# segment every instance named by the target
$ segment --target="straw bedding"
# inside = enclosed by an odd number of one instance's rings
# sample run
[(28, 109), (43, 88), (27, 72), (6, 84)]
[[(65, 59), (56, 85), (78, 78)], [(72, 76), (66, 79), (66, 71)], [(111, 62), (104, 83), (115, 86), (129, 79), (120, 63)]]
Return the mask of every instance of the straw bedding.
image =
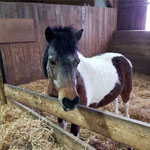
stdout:
[[(0, 112), (0, 126), (0, 149), (7, 150), (7, 149), (12, 150), (20, 150), (18, 149), (27, 150), (34, 149), (45, 150), (54, 149), (59, 150), (63, 148), (58, 145), (52, 135), (52, 129), (49, 129), (42, 121), (38, 120), (33, 120), (28, 114), (24, 112), (24, 113), (20, 110), (9, 105), (1, 107)], [(130, 100), (130, 110), (129, 110), (131, 118), (139, 120), (150, 123), (150, 91), (150, 77), (145, 75), (138, 74), (134, 74), (133, 79), (133, 89)], [(81, 129), (80, 131), (79, 138), (88, 143), (94, 147), (98, 150), (129, 150), (134, 148), (128, 147), (129, 146), (114, 141), (99, 134), (90, 131), (86, 129)], [(43, 87), (46, 87), (48, 84), (47, 80), (37, 80), (39, 81), (29, 83), (29, 84), (20, 85), (21, 87), (42, 93), (44, 91)], [(114, 110), (113, 103), (112, 103), (100, 109), (113, 112)], [(122, 102), (119, 97), (119, 111), (120, 115), (123, 115), (124, 109)], [(51, 120), (55, 122), (57, 121), (56, 117), (47, 114), (47, 113), (43, 112), (44, 116)], [(70, 123), (69, 124), (67, 129), (68, 131), (70, 127)]]
[(1, 106), (0, 111), (0, 150), (62, 150), (62, 147), (58, 144), (53, 136), (53, 129), (47, 126), (46, 124), (39, 120), (35, 120), (27, 113), (15, 107), (13, 107), (9, 102), (7, 106)]

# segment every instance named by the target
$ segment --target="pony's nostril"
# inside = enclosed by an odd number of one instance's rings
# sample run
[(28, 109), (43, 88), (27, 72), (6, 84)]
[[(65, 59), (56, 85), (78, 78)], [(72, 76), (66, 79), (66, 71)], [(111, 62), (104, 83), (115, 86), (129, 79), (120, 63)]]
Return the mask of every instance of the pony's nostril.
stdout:
[(66, 107), (69, 107), (69, 100), (67, 98), (63, 98), (62, 100), (62, 104)]
[(80, 100), (79, 96), (78, 96), (74, 98), (73, 103), (75, 105), (79, 103), (79, 98)]

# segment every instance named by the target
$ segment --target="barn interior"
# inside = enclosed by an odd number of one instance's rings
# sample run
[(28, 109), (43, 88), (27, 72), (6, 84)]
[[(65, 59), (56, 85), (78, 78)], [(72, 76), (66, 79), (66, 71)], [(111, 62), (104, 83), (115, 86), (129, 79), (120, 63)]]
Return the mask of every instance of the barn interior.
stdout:
[[(47, 44), (44, 35), (45, 28), (48, 26), (60, 25), (65, 26), (71, 25), (77, 29), (84, 29), (83, 35), (78, 45), (82, 54), (87, 57), (91, 57), (104, 52), (115, 52), (120, 53), (127, 57), (133, 64), (133, 89), (130, 100), (130, 118), (150, 124), (150, 66), (149, 68), (150, 60), (150, 0), (75, 0), (34, 0), (30, 1), (26, 0), (14, 0), (4, 1), (0, 0), (0, 60), (1, 74), (4, 85), (9, 84), (13, 85), (41, 93), (44, 93), (44, 87), (48, 86), (48, 82), (44, 75), (42, 67), (42, 61), (46, 44)], [(32, 149), (43, 150), (54, 149), (59, 150), (64, 149), (61, 144), (57, 143), (53, 137), (48, 137), (52, 130), (48, 130), (46, 125), (40, 119), (35, 120), (27, 113), (13, 106), (9, 101), (8, 104), (0, 107), (0, 150), (28, 150)], [(141, 147), (133, 147), (127, 144), (113, 140), (95, 132), (82, 127), (78, 138), (98, 150), (121, 150), (140, 149), (144, 150), (141, 142)], [(55, 123), (57, 123), (56, 117), (45, 112), (40, 112), (40, 114)], [(113, 103), (98, 109), (114, 113)], [(119, 114), (123, 116), (123, 105), (119, 97)], [(67, 131), (71, 128), (68, 122)], [(148, 145), (145, 149), (149, 150)], [(38, 135), (33, 132), (39, 132)], [(143, 138), (147, 137), (143, 134)]]

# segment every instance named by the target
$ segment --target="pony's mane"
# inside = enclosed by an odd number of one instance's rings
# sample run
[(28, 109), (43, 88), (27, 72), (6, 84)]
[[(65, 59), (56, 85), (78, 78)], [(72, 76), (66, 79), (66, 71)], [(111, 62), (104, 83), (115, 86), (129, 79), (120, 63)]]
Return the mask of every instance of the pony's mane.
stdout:
[(66, 56), (66, 55), (75, 53), (77, 49), (77, 41), (75, 37), (75, 29), (73, 27), (69, 26), (64, 27), (60, 26), (56, 26), (52, 28), (53, 34), (54, 32), (55, 37), (52, 44), (53, 44), (53, 46), (57, 53), (57, 55)]

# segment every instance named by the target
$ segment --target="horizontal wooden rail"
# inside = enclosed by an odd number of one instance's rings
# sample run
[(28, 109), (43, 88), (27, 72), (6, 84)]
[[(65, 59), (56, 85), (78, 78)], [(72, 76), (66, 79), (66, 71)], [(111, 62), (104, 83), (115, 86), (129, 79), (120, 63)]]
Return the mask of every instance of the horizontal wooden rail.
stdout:
[(44, 122), (53, 129), (53, 134), (55, 137), (57, 141), (57, 142), (61, 144), (65, 150), (86, 150), (84, 149), (89, 150), (94, 150), (96, 149), (92, 147), (88, 144), (84, 142), (78, 138), (69, 133), (65, 130), (58, 126), (52, 122), (43, 117), (28, 107), (22, 104), (11, 99), (8, 100), (12, 103), (10, 104), (12, 104), (23, 110), (28, 111), (33, 117), (37, 119), (37, 118), (43, 121)]
[(56, 116), (67, 120), (82, 127), (86, 128), (101, 134), (117, 141), (131, 146), (138, 149), (143, 150), (150, 150), (150, 124), (139, 121), (138, 121), (124, 117), (118, 116), (114, 114), (106, 112), (100, 111), (90, 108), (79, 105), (77, 109), (73, 111), (69, 111), (67, 112), (63, 111), (56, 98), (45, 96), (36, 92), (24, 89), (14, 86), (6, 84), (4, 87), (4, 89), (6, 97), (10, 98), (22, 103), (31, 107), (37, 108), (52, 114)]
[(27, 42), (32, 42), (36, 40), (35, 38), (34, 27), (34, 23), (33, 19), (26, 19), (18, 18), (20, 19), (12, 18), (7, 19), (1, 18), (0, 19), (0, 36), (1, 34), (0, 39), (0, 43), (10, 43)]

